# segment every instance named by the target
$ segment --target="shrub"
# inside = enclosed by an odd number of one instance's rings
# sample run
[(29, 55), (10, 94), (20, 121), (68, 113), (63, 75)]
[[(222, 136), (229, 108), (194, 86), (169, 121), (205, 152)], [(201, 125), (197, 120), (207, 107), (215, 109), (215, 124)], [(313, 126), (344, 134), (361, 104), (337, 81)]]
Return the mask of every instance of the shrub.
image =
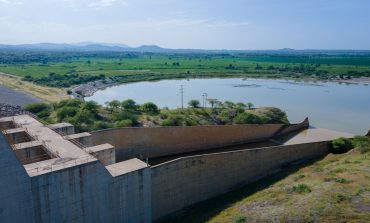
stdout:
[(118, 128), (121, 127), (129, 127), (133, 125), (133, 124), (132, 120), (128, 119), (127, 120), (123, 120), (115, 122), (114, 127)]
[(236, 218), (235, 223), (242, 223), (247, 222), (247, 220), (245, 216), (240, 216)]
[(353, 149), (353, 145), (350, 139), (343, 138), (339, 138), (332, 141), (332, 152), (335, 154), (345, 153), (349, 151), (351, 149)]
[(351, 183), (353, 181), (342, 178), (335, 178), (335, 182), (340, 183), (345, 183), (343, 184), (347, 183)]
[(300, 184), (293, 186), (293, 191), (298, 193), (301, 194), (306, 194), (311, 192), (312, 191), (308, 185), (304, 184)]
[(162, 121), (161, 125), (164, 126), (182, 126), (183, 122), (183, 121), (181, 117), (182, 116), (176, 115), (173, 115), (169, 116), (169, 117)]
[(63, 107), (58, 110), (57, 111), (57, 116), (59, 121), (61, 121), (67, 117), (71, 117), (75, 116), (78, 113), (79, 109), (75, 107)]
[(361, 153), (366, 153), (370, 151), (370, 137), (364, 136), (357, 136), (353, 138), (352, 141), (353, 146), (357, 148)]
[(50, 106), (48, 104), (44, 103), (35, 103), (33, 104), (28, 105), (25, 107), (25, 111), (26, 110), (30, 112), (36, 114), (41, 112), (48, 111), (50, 110)]
[(261, 124), (262, 122), (261, 118), (259, 116), (249, 113), (244, 112), (237, 115), (234, 119), (234, 123), (239, 124)]
[(340, 203), (348, 199), (345, 195), (340, 194), (336, 194), (335, 197), (335, 199), (336, 203)]
[(68, 106), (73, 107), (80, 107), (83, 103), (84, 102), (78, 99), (66, 99), (61, 101), (55, 105), (55, 108), (60, 108)]
[(299, 174), (299, 175), (294, 177), (294, 181), (298, 181), (298, 180), (303, 178), (306, 176), (303, 174)]
[(118, 120), (131, 120), (132, 123), (131, 126), (138, 123), (138, 116), (131, 112), (125, 110), (121, 112), (120, 112), (117, 117)]

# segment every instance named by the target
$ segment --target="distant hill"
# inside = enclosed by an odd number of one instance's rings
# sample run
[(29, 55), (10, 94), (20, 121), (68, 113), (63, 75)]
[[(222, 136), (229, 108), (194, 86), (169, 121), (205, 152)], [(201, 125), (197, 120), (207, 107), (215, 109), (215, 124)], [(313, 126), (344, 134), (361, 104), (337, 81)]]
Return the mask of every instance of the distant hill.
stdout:
[(227, 53), (250, 54), (260, 54), (272, 55), (276, 54), (293, 55), (298, 55), (319, 54), (325, 54), (338, 55), (342, 54), (355, 55), (370, 55), (370, 50), (298, 50), (294, 49), (286, 48), (275, 50), (231, 50), (221, 49), (217, 50), (195, 49), (175, 49), (163, 48), (159, 46), (155, 45), (144, 45), (137, 47), (131, 47), (125, 44), (113, 43), (80, 42), (82, 43), (66, 44), (68, 43), (46, 43), (26, 44), (12, 45), (0, 44), (0, 51), (79, 51), (83, 52), (96, 51), (127, 52), (152, 53), (177, 53), (181, 54), (192, 53), (219, 54)]

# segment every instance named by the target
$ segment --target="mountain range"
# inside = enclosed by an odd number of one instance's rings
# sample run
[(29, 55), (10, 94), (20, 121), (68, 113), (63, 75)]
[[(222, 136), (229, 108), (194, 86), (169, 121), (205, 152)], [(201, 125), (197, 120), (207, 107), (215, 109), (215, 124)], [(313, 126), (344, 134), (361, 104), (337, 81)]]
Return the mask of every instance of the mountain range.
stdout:
[(79, 51), (83, 52), (94, 51), (103, 51), (126, 52), (154, 53), (247, 53), (286, 54), (319, 54), (323, 53), (328, 54), (369, 54), (370, 52), (369, 50), (298, 50), (287, 48), (275, 50), (226, 50), (222, 49), (218, 50), (192, 49), (175, 49), (163, 48), (159, 46), (155, 45), (144, 45), (137, 47), (131, 47), (125, 44), (113, 43), (82, 42), (80, 43), (74, 43), (70, 44), (64, 43), (46, 43), (24, 44), (13, 45), (5, 44), (0, 44), (0, 51), (14, 51), (18, 50), (25, 51)]

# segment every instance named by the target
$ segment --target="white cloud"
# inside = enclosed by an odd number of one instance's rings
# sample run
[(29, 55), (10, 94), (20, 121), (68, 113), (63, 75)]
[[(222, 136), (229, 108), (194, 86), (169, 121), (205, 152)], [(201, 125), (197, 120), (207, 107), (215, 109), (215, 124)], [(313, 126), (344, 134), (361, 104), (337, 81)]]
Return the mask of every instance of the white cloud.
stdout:
[[(61, 1), (69, 4), (69, 6), (75, 7), (82, 6), (86, 6), (90, 8), (94, 8), (97, 9), (106, 7), (110, 7), (116, 5), (126, 6), (130, 5), (125, 1), (121, 0), (54, 0), (57, 1)], [(6, 1), (8, 0), (3, 0)]]
[(3, 4), (7, 4), (22, 5), (23, 3), (23, 2), (19, 0), (12, 0), (14, 1), (10, 0), (0, 0), (0, 4), (3, 3)]

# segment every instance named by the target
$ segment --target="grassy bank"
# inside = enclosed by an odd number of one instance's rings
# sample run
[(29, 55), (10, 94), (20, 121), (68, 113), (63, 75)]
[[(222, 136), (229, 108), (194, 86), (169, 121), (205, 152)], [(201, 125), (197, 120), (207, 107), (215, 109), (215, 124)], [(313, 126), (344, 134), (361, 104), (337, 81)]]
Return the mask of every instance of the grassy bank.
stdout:
[[(172, 217), (164, 222), (233, 222), (237, 223), (248, 222), (370, 222), (370, 152), (362, 153), (356, 149), (344, 154), (330, 154), (320, 161), (297, 167), (292, 167), (237, 190), (202, 203)], [(367, 144), (367, 152), (370, 148), (370, 144)]]
[(0, 84), (20, 91), (24, 92), (41, 99), (50, 102), (57, 102), (61, 100), (69, 98), (69, 97), (64, 89), (61, 89), (44, 86), (38, 85), (27, 81), (23, 81), (20, 77), (3, 73), (0, 72)]

